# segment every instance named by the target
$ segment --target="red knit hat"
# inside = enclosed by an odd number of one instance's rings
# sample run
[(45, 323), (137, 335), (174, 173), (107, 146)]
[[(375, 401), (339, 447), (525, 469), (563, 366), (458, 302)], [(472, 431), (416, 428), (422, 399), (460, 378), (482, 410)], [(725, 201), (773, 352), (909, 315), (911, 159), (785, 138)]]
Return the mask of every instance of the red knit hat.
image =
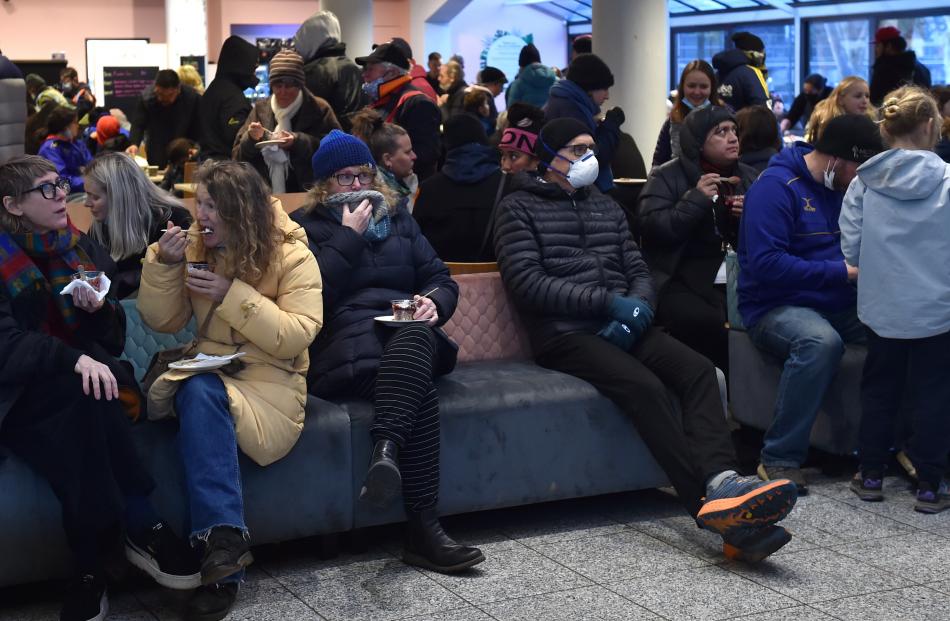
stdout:
[(120, 132), (120, 125), (119, 121), (116, 117), (109, 115), (104, 115), (98, 120), (96, 126), (96, 140), (99, 146), (104, 145), (106, 141), (117, 136)]
[(901, 37), (901, 31), (897, 28), (893, 26), (879, 28), (876, 32), (874, 42), (877, 43), (883, 43)]

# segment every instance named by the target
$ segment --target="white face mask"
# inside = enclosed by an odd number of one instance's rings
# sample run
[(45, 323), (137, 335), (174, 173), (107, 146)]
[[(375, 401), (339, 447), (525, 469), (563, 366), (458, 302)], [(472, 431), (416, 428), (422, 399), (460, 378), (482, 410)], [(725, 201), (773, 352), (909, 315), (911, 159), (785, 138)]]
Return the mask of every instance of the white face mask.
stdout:
[(831, 163), (830, 167), (826, 168), (823, 172), (823, 179), (825, 187), (830, 190), (835, 191), (834, 182), (835, 176), (836, 174), (834, 169), (837, 163), (837, 157)]
[(588, 151), (585, 155), (575, 161), (571, 162), (569, 172), (565, 176), (570, 185), (576, 189), (580, 189), (592, 185), (596, 180), (599, 174), (599, 163), (593, 151)]

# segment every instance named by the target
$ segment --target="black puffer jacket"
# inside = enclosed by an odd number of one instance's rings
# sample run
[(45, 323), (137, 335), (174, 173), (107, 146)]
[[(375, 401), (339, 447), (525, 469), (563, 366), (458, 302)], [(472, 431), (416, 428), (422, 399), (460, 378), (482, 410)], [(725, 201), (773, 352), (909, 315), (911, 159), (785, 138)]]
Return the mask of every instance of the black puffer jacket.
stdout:
[[(685, 158), (675, 158), (653, 171), (641, 195), (637, 209), (637, 229), (640, 233), (643, 253), (650, 266), (657, 288), (661, 292), (666, 283), (677, 274), (684, 253), (694, 250), (691, 254), (707, 257), (714, 276), (724, 256), (721, 246), (724, 240), (736, 246), (738, 225), (730, 216), (721, 198), (716, 204), (695, 186), (703, 173), (697, 164)], [(759, 174), (756, 169), (738, 162), (736, 174), (741, 179), (735, 193), (743, 196)], [(707, 281), (712, 285), (713, 277)]]
[(572, 332), (598, 332), (608, 321), (608, 307), (614, 296), (639, 296), (655, 307), (655, 292), (649, 270), (631, 236), (624, 212), (614, 200), (593, 187), (579, 190), (572, 196), (559, 186), (519, 172), (512, 180), (513, 190), (499, 206), (495, 224), (495, 249), (502, 277), (524, 318), (535, 349), (553, 337)]
[(324, 99), (329, 103), (337, 118), (348, 132), (350, 125), (347, 117), (362, 108), (366, 103), (362, 88), (363, 82), (361, 68), (345, 55), (346, 47), (345, 43), (338, 43), (318, 50), (314, 58), (310, 59), (304, 67), (307, 89), (315, 95)]
[[(291, 217), (306, 230), (309, 245), (319, 265), (324, 287), (324, 326), (311, 346), (308, 391), (322, 397), (354, 395), (358, 382), (376, 374), (382, 352), (378, 330), (392, 330), (380, 327), (373, 317), (392, 314), (391, 301), (425, 293), (438, 287), (430, 296), (437, 306), (440, 325), (445, 324), (455, 311), (458, 300), (458, 286), (421, 232), (413, 218), (401, 204), (392, 216), (389, 235), (385, 240), (372, 242), (341, 224), (321, 205), (308, 212), (299, 209)], [(438, 359), (444, 367), (436, 371), (447, 372), (453, 366), (455, 352), (444, 333), (437, 330)]]
[(200, 140), (202, 155), (217, 160), (229, 159), (237, 136), (252, 108), (252, 103), (244, 96), (244, 90), (255, 86), (259, 81), (255, 74), (259, 56), (257, 47), (238, 36), (231, 36), (223, 43), (218, 59), (217, 73), (202, 97), (199, 107), (199, 114), (201, 121), (201, 136)]
[(716, 54), (713, 59), (713, 64), (717, 71), (720, 85), (718, 93), (728, 106), (737, 112), (743, 108), (755, 105), (766, 105), (770, 98), (761, 81), (754, 70), (749, 64), (749, 59), (741, 49), (731, 49)]

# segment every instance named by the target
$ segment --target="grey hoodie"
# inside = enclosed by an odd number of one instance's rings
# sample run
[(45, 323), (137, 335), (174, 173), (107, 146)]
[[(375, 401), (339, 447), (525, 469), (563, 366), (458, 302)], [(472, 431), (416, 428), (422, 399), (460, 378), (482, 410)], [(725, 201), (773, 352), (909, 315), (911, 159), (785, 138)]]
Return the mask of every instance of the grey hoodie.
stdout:
[(306, 63), (314, 59), (321, 48), (328, 47), (341, 42), (341, 29), (337, 17), (331, 11), (319, 11), (304, 21), (296, 33), (294, 39), (294, 47)]
[(859, 268), (858, 289), (858, 314), (861, 321), (882, 337), (900, 339), (918, 339), (950, 332), (950, 166), (931, 151), (892, 149), (878, 155), (861, 165), (844, 198), (839, 220), (842, 251), (847, 263)]

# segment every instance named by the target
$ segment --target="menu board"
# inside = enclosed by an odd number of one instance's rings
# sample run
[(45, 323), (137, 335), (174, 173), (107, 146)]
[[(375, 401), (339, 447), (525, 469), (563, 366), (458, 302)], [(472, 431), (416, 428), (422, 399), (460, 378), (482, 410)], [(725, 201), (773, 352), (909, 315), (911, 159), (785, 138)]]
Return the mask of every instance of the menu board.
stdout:
[(131, 115), (141, 94), (154, 83), (155, 77), (160, 67), (155, 66), (147, 67), (108, 67), (103, 67), (103, 85), (104, 105), (109, 108), (119, 108), (127, 115)]

